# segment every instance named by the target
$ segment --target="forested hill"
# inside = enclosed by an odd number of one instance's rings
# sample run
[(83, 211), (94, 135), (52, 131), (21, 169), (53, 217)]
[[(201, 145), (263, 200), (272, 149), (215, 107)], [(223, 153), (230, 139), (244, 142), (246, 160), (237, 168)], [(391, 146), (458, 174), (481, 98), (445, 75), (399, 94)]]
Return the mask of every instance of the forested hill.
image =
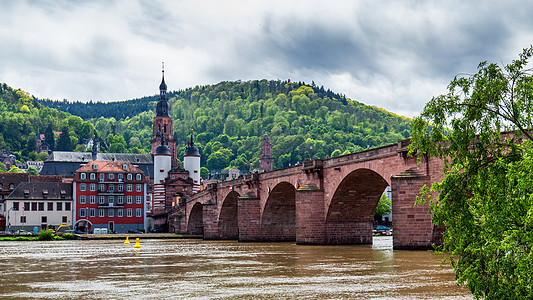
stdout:
[[(153, 108), (151, 102), (158, 101), (160, 95), (155, 95), (124, 101), (106, 102), (71, 102), (67, 100), (57, 101), (46, 99), (37, 100), (43, 105), (78, 116), (84, 119), (89, 119), (99, 117), (121, 119), (128, 117), (132, 117)], [(287, 85), (288, 81), (264, 81), (254, 81), (246, 83), (237, 92), (242, 99), (264, 99), (267, 92), (276, 95), (280, 93), (287, 94), (290, 90), (306, 84), (301, 82)], [(341, 95), (317, 86), (313, 82), (310, 86), (320, 99), (325, 97), (340, 101), (346, 105), (347, 99)], [(167, 98), (180, 97), (188, 97), (190, 100), (191, 91), (204, 88), (209, 89), (209, 86), (200, 88), (190, 89), (183, 91), (172, 91), (167, 93)], [(228, 87), (227, 82), (222, 82), (212, 87), (218, 92)], [(242, 84), (242, 82), (237, 83)]]
[[(55, 145), (57, 140), (58, 149), (73, 150), (84, 138), (88, 138), (99, 134), (89, 121), (84, 121), (79, 117), (41, 105), (36, 98), (24, 91), (19, 89), (14, 89), (3, 82), (0, 86), (0, 149), (5, 149), (15, 154), (19, 161), (46, 159), (47, 154), (43, 152), (39, 156), (36, 152), (36, 138), (38, 134), (46, 134), (46, 142)], [(62, 137), (58, 136), (60, 131), (66, 133)]]
[[(167, 94), (172, 107), (171, 114), (174, 120), (174, 133), (182, 152), (192, 128), (202, 156), (202, 165), (212, 170), (233, 166), (243, 169), (250, 169), (250, 162), (254, 168), (259, 166), (261, 137), (266, 133), (270, 135), (273, 159), (277, 168), (288, 166), (309, 158), (323, 158), (396, 142), (410, 135), (405, 118), (377, 108), (362, 104), (313, 84), (309, 85), (300, 82), (258, 80), (243, 82), (223, 82), (213, 85), (200, 86)], [(44, 101), (40, 102), (91, 121), (102, 137), (106, 137), (109, 144), (123, 143), (123, 147), (111, 147), (116, 150), (130, 151), (142, 149), (149, 154), (155, 106), (159, 95), (121, 102), (103, 103), (85, 103), (62, 101), (56, 102)]]
[[(45, 106), (69, 113), (80, 117), (83, 119), (89, 119), (99, 117), (121, 119), (134, 116), (148, 110), (152, 109), (151, 102), (159, 100), (159, 95), (154, 95), (131, 100), (110, 102), (95, 102), (91, 101), (86, 103), (84, 102), (71, 102), (67, 100), (59, 101), (55, 101), (47, 99), (39, 99), (38, 101)], [(167, 93), (169, 98), (176, 96), (176, 92)]]

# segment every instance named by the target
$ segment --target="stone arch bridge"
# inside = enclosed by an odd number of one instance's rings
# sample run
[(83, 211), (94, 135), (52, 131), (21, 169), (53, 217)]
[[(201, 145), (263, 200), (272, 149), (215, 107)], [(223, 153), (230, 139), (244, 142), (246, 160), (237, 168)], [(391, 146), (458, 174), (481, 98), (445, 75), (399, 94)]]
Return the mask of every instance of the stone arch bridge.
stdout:
[(432, 225), (427, 205), (413, 206), (420, 189), (423, 185), (442, 179), (442, 161), (424, 156), (418, 164), (416, 158), (407, 156), (408, 139), (395, 144), (328, 159), (307, 160), (303, 164), (270, 172), (250, 174), (235, 180), (209, 184), (206, 189), (181, 202), (169, 215), (170, 228), (177, 232), (203, 235), (204, 239), (235, 239), (241, 241), (294, 241), (299, 244), (358, 244), (371, 243), (374, 214), (380, 197), (388, 185), (392, 187), (392, 218), (394, 226), (394, 249), (430, 248), (433, 243), (439, 243), (441, 239), (440, 231)]

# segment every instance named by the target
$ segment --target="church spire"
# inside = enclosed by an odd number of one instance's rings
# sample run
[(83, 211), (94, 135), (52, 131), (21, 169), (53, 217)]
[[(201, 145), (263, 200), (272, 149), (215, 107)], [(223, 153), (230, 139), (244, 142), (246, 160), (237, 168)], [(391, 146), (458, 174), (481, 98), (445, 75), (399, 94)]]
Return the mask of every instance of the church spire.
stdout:
[(159, 87), (160, 91), (160, 99), (156, 107), (156, 116), (159, 116), (170, 117), (170, 105), (166, 97), (167, 86), (164, 79), (164, 61), (162, 64), (162, 79), (161, 83)]
[(166, 94), (167, 86), (164, 79), (164, 62), (162, 62), (162, 80), (159, 88), (160, 90), (161, 99), (166, 98)]

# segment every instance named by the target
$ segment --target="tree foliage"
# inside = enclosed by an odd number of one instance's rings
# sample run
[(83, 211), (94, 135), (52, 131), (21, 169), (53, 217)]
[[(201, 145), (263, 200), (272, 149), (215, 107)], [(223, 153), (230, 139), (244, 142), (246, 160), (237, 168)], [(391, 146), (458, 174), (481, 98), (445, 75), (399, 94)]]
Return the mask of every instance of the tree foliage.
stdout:
[(77, 116), (72, 116), (69, 114), (40, 104), (36, 98), (21, 90), (12, 88), (4, 83), (0, 85), (0, 149), (6, 149), (18, 155), (17, 160), (40, 159), (44, 156), (36, 153), (36, 139), (40, 133), (45, 135), (45, 142), (49, 145), (51, 149), (55, 149), (55, 143), (56, 137), (61, 140), (61, 136), (54, 135), (54, 131), (61, 131), (66, 134), (61, 141), (60, 145), (63, 150), (73, 149), (76, 144), (81, 143), (86, 136), (97, 135), (93, 125)]
[(482, 62), (476, 74), (457, 77), (450, 83), (448, 93), (434, 98), (427, 104), (422, 114), (414, 122), (411, 152), (438, 157), (444, 161), (444, 176), (441, 182), (422, 188), (421, 201), (430, 201), (434, 224), (445, 226), (444, 241), (441, 250), (449, 251), (449, 259), (455, 271), (458, 282), (467, 285), (476, 298), (499, 299), (530, 298), (533, 293), (533, 280), (530, 275), (533, 270), (533, 181), (533, 151), (531, 138), (533, 99), (533, 78), (531, 70), (526, 67), (533, 52), (533, 47), (524, 50), (518, 59), (502, 68), (498, 64)]
[[(236, 167), (242, 170), (259, 167), (261, 139), (265, 133), (269, 134), (272, 145), (272, 154), (276, 168), (286, 167), (310, 158), (325, 158), (331, 155), (347, 154), (359, 150), (391, 143), (409, 136), (411, 130), (405, 123), (407, 119), (375, 107), (368, 106), (321, 87), (300, 82), (255, 80), (244, 82), (223, 82), (213, 85), (201, 86), (167, 93), (172, 109), (174, 137), (178, 142), (178, 159), (183, 155), (191, 128), (197, 133), (196, 142), (201, 154), (201, 165), (216, 168)], [(84, 151), (84, 139), (93, 137), (102, 141), (100, 151), (139, 153), (150, 153), (155, 109), (158, 95), (120, 102), (83, 102), (39, 100), (20, 90), (14, 90), (3, 83), (0, 90), (0, 149), (6, 148), (12, 152), (21, 152), (21, 161), (35, 156), (30, 146), (33, 142), (33, 135), (44, 133), (48, 144), (54, 149)], [(62, 135), (53, 134), (61, 130)]]
[(383, 216), (389, 214), (391, 211), (391, 201), (388, 196), (384, 192), (381, 196), (375, 211), (375, 218), (381, 219)]
[(35, 168), (30, 166), (30, 168), (29, 166), (26, 172), (32, 175), (39, 175), (39, 172)]
[(6, 172), (11, 173), (23, 173), (23, 171), (19, 168), (14, 165)]
[[(226, 82), (167, 93), (172, 109), (173, 127), (179, 150), (178, 157), (183, 154), (191, 129), (197, 132), (196, 143), (202, 155), (201, 164), (211, 169), (234, 167), (245, 170), (259, 167), (260, 145), (263, 134), (269, 134), (273, 146), (272, 151), (275, 167), (286, 167), (310, 158), (325, 158), (333, 154), (337, 155), (354, 152), (356, 148), (361, 149), (392, 143), (409, 136), (409, 129), (405, 123), (407, 119), (376, 108), (353, 101), (324, 88), (299, 82), (257, 80), (244, 82)], [(150, 143), (153, 133), (152, 128), (155, 106), (159, 96), (152, 96), (129, 101), (106, 103), (84, 103), (63, 101), (57, 102), (45, 100), (41, 103), (91, 120), (97, 132), (104, 136), (111, 134), (123, 136), (125, 151), (133, 152), (134, 146), (150, 154)]]

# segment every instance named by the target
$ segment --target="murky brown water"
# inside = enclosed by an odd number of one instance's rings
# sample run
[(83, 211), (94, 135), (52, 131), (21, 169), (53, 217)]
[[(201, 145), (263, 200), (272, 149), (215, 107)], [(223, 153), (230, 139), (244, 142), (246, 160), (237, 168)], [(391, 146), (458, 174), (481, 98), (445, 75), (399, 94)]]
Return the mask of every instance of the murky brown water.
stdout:
[(298, 298), (319, 299), (375, 298), (384, 299), (471, 299), (471, 295), (466, 289), (455, 285), (451, 268), (440, 266), (441, 258), (424, 251), (392, 251), (390, 237), (376, 238), (373, 246), (300, 246), (290, 243), (242, 243), (227, 241), (178, 240), (141, 240), (142, 249), (136, 251), (132, 245), (126, 246), (119, 241), (0, 242), (0, 298), (80, 299), (85, 298), (118, 299), (122, 298), (141, 299), (177, 299), (181, 298), (206, 299)]

